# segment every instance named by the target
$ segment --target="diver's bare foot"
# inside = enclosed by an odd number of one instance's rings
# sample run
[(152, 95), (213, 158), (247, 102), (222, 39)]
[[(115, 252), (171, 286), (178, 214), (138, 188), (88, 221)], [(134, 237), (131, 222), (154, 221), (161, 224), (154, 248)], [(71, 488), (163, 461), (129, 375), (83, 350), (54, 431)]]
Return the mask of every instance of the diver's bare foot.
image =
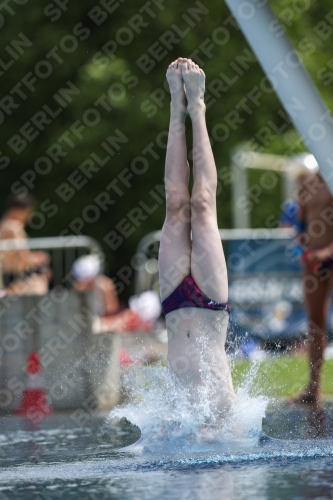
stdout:
[(187, 105), (187, 101), (184, 86), (184, 84), (180, 62), (181, 58), (180, 58), (170, 64), (167, 71), (166, 76), (169, 85), (171, 97), (171, 107), (174, 111), (178, 111), (182, 113), (186, 112)]
[(196, 64), (192, 60), (183, 58), (179, 58), (178, 61), (180, 61), (181, 70), (185, 86), (186, 95), (188, 103), (187, 108), (191, 118), (199, 111), (205, 111), (204, 97), (205, 87), (205, 75), (202, 69)]
[(311, 406), (316, 408), (320, 408), (322, 404), (322, 399), (321, 394), (318, 394), (318, 392), (310, 391), (309, 389), (305, 389), (304, 391), (299, 394), (288, 399), (287, 402), (288, 404), (299, 405), (306, 405)]

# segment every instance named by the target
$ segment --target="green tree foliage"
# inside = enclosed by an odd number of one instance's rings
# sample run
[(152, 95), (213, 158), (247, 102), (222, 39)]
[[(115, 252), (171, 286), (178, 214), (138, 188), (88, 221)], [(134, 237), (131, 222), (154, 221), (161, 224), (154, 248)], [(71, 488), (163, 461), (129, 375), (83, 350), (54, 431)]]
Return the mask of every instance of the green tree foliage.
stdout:
[[(1, 180), (0, 189), (2, 202), (9, 193), (30, 191), (38, 201), (38, 214), (32, 219), (28, 232), (32, 236), (82, 233), (93, 236), (104, 245), (111, 277), (130, 260), (141, 237), (148, 232), (162, 228), (165, 208), (161, 192), (169, 111), (169, 99), (165, 77), (167, 65), (179, 56), (190, 57), (203, 67), (207, 76), (207, 119), (222, 188), (218, 197), (219, 227), (231, 227), (231, 185), (229, 173), (229, 153), (237, 144), (250, 141), (257, 150), (279, 153), (302, 149), (295, 131), (279, 111), (283, 108), (267, 84), (261, 91), (264, 74), (224, 2), (159, 0), (136, 2), (109, 0), (92, 1), (62, 0), (48, 2), (8, 0), (2, 4), (0, 23), (2, 40), (1, 58)], [(282, 0), (273, 7), (327, 103), (331, 105), (332, 58), (329, 47), (333, 21), (328, 0), (320, 2)], [(280, 213), (280, 183), (274, 190), (263, 192), (260, 204), (254, 208), (252, 220), (255, 226), (263, 226), (268, 215)], [(280, 134), (275, 133), (268, 139), (255, 135), (270, 121), (282, 130)], [(256, 86), (261, 92), (257, 102), (249, 97)], [(110, 230), (118, 233), (119, 245), (111, 241)], [(188, 121), (188, 143), (191, 148), (191, 129)], [(254, 172), (252, 182), (258, 182), (259, 174)]]

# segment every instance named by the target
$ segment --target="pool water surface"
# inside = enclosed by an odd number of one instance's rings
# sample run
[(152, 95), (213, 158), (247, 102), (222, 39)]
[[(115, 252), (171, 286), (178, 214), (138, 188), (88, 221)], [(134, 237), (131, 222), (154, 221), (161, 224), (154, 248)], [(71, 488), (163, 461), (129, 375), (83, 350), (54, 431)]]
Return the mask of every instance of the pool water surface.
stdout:
[(79, 425), (73, 415), (54, 415), (35, 425), (21, 417), (3, 417), (0, 422), (0, 500), (11, 499), (78, 499), (82, 500), (117, 499), (252, 499), (272, 500), (287, 499), (333, 499), (333, 450), (332, 429), (333, 413), (331, 407), (327, 407), (325, 415), (314, 415), (307, 411), (276, 406), (268, 411), (263, 423), (263, 430), (270, 438), (213, 444), (202, 444), (196, 448), (184, 447), (171, 451), (162, 446), (160, 450), (155, 447), (152, 453), (133, 444), (140, 441), (140, 430), (123, 419), (116, 423), (108, 421), (102, 416), (93, 416), (83, 425)]

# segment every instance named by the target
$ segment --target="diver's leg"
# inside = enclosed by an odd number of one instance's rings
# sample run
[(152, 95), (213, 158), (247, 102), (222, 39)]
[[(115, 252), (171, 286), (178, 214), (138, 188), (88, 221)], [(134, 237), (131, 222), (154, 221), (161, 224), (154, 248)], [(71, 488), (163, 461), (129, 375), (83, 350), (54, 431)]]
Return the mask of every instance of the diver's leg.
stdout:
[(216, 211), (216, 199), (217, 177), (216, 167), (206, 126), (204, 97), (205, 77), (204, 72), (189, 59), (181, 64), (188, 105), (188, 111), (192, 120), (193, 138), (193, 173), (194, 181), (191, 199), (191, 220), (192, 238), (191, 271), (194, 280), (202, 291), (210, 298), (217, 302), (225, 302), (228, 298), (227, 272), (224, 254), (218, 229)]
[(185, 135), (186, 99), (180, 65), (181, 58), (170, 65), (167, 72), (167, 79), (169, 84), (171, 96), (169, 133), (166, 156), (165, 171), (166, 205), (166, 217), (163, 227), (160, 245), (159, 258), (160, 292), (162, 301), (168, 297), (190, 272), (191, 245), (190, 232), (190, 198), (188, 189), (189, 173)]

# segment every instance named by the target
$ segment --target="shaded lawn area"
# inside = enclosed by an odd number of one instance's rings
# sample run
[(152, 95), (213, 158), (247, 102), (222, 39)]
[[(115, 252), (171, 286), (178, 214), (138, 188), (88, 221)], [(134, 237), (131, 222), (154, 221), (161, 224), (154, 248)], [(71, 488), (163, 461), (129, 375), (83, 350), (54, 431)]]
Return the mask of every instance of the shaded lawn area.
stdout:
[[(252, 385), (251, 394), (256, 395), (261, 394), (276, 397), (290, 396), (299, 392), (306, 386), (309, 375), (308, 357), (303, 357), (281, 356), (254, 363), (247, 360), (235, 361), (232, 373), (232, 377), (236, 388), (243, 384), (247, 380), (253, 380)], [(333, 395), (333, 360), (324, 361), (322, 385), (324, 395)]]

